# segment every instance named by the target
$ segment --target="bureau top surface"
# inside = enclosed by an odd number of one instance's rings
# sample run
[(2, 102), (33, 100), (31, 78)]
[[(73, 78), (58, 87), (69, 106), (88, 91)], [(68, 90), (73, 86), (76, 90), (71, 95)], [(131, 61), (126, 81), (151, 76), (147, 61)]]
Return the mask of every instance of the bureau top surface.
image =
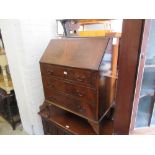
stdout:
[(103, 56), (107, 46), (109, 39), (110, 38), (65, 38), (63, 39), (55, 39), (51, 40), (42, 57), (40, 61), (41, 63), (45, 63), (57, 65), (72, 67), (79, 68), (87, 69), (98, 70), (99, 67)]

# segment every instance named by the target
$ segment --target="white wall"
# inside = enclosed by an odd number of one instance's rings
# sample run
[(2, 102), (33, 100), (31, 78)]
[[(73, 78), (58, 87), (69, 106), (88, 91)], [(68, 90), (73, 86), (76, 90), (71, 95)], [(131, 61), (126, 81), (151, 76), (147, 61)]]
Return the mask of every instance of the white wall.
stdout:
[(8, 60), (9, 65), (12, 78), (15, 91), (17, 99), (19, 109), (24, 129), (30, 134), (43, 134), (43, 132), (41, 120), (38, 114), (39, 106), (43, 103), (44, 99), (42, 84), (40, 71), (39, 62), (40, 58), (48, 44), (50, 40), (56, 36), (56, 20), (34, 20), (0, 20), (0, 27), (2, 31), (2, 34), (5, 46), (6, 53)]

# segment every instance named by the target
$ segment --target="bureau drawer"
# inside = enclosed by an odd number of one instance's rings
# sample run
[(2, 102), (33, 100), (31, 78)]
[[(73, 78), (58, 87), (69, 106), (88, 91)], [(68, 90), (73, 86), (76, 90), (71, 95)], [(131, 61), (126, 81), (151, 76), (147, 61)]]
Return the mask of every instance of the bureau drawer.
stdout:
[(95, 87), (96, 85), (96, 73), (95, 71), (83, 70), (75, 68), (63, 67), (54, 65), (44, 64), (41, 63), (41, 71), (43, 76), (54, 76), (58, 78), (61, 78), (69, 80), (75, 81), (79, 83), (85, 84), (86, 85)]
[(59, 91), (59, 92), (63, 92), (63, 93), (71, 95), (77, 98), (85, 100), (85, 101), (90, 100), (95, 104), (96, 102), (96, 91), (94, 89), (86, 87), (80, 86), (76, 84), (71, 83), (67, 81), (58, 80), (58, 79), (51, 77), (43, 77), (43, 82), (45, 89), (48, 88)]
[(95, 120), (96, 120), (96, 105), (94, 105), (91, 101), (91, 100), (86, 102), (86, 101), (74, 98), (71, 97), (71, 96), (63, 94), (64, 93), (60, 93), (54, 90), (46, 88), (45, 91), (45, 98), (50, 101), (54, 102), (55, 105), (58, 105), (69, 110), (70, 111), (77, 113), (84, 116), (85, 117)]
[(59, 127), (53, 123), (46, 120), (47, 119), (42, 118), (42, 120), (44, 132), (45, 135), (70, 135), (70, 133), (65, 131), (65, 130), (60, 127)]

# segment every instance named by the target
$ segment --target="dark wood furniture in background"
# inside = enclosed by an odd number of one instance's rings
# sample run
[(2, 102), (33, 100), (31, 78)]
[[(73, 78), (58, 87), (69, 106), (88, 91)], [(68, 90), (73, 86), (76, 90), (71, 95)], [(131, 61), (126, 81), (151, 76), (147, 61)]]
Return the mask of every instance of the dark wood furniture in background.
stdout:
[(9, 94), (5, 93), (7, 92), (2, 89), (0, 89), (0, 115), (10, 123), (14, 131), (16, 127), (16, 124), (20, 122), (20, 119), (19, 112), (16, 99), (14, 91), (10, 91), (12, 92)]
[(108, 118), (105, 117), (108, 113), (112, 107), (115, 95), (116, 78), (117, 75), (112, 73), (111, 67), (112, 61), (112, 39), (107, 37), (103, 37), (97, 38), (76, 38), (56, 39), (51, 41), (42, 57), (40, 62), (43, 85), (44, 87), (45, 101), (41, 107), (39, 113), (42, 118), (44, 129), (44, 134), (83, 134), (81, 135), (90, 134), (112, 134), (113, 130), (111, 121), (108, 121)]
[(5, 53), (4, 45), (2, 37), (1, 30), (0, 31), (0, 39), (1, 43), (0, 50), (0, 84), (0, 115), (10, 123), (14, 131), (15, 127), (16, 129), (16, 125), (19, 121), (20, 123), (20, 118), (18, 108), (16, 99), (14, 91), (13, 86), (9, 69), (6, 56)]

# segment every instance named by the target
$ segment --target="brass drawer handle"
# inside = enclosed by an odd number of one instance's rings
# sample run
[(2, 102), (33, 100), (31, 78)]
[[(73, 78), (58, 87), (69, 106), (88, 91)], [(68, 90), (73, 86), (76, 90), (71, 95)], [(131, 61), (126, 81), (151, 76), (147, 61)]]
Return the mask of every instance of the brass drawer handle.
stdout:
[(85, 112), (85, 109), (79, 109), (80, 112)]
[(82, 113), (86, 111), (83, 107), (80, 106), (82, 105), (78, 105), (78, 109), (80, 113), (81, 111)]
[(58, 99), (56, 97), (52, 96), (48, 98), (50, 98), (50, 100), (52, 100), (56, 101)]
[(63, 74), (66, 75), (69, 73), (67, 71), (63, 71)]
[(77, 81), (83, 82), (81, 81), (85, 80), (81, 78), (77, 78)]
[(47, 70), (47, 74), (50, 75), (54, 74), (53, 73), (53, 71), (51, 70)]
[(65, 126), (68, 130), (70, 127), (69, 125), (65, 125)]
[(80, 82), (84, 81), (86, 77), (84, 76), (77, 76), (77, 81), (81, 81)]
[(84, 95), (79, 93), (78, 95), (81, 97)]
[(84, 93), (82, 93), (78, 90), (76, 90), (76, 91), (79, 97), (80, 95), (80, 97), (84, 96)]
[(54, 88), (56, 86), (53, 84), (48, 84), (49, 89), (50, 88)]

